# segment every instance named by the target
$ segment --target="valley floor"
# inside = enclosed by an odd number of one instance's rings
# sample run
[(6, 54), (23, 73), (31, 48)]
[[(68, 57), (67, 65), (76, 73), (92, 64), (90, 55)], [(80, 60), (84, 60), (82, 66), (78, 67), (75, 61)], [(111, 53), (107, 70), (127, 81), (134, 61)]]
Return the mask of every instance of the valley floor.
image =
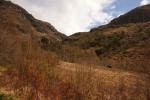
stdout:
[[(146, 96), (147, 96), (147, 92), (146, 94), (148, 82), (147, 79), (148, 78), (146, 74), (141, 73), (129, 72), (122, 70), (110, 68), (103, 67), (101, 66), (85, 65), (72, 63), (64, 62), (60, 62), (57, 67), (55, 71), (56, 71), (60, 79), (61, 79), (65, 82), (68, 82), (74, 85), (72, 86), (74, 87), (84, 95), (86, 95), (86, 97), (87, 98), (82, 100), (148, 100)], [(8, 91), (6, 92), (2, 86), (1, 89), (1, 91), (8, 94), (11, 93), (9, 94), (13, 93)], [(2, 72), (6, 70), (5, 68), (1, 67), (0, 74), (0, 76), (2, 76)], [(87, 96), (88, 94), (89, 96), (88, 98)]]

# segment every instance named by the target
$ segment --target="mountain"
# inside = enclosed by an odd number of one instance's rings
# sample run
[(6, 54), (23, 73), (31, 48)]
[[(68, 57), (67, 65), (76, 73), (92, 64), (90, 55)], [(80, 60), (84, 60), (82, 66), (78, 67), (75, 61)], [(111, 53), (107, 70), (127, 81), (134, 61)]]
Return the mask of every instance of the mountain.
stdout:
[(40, 34), (44, 34), (48, 35), (57, 40), (62, 40), (65, 36), (66, 35), (62, 34), (55, 29), (52, 25), (46, 22), (42, 21), (36, 19), (24, 9), (17, 5), (12, 3), (13, 2), (2, 0), (0, 2), (0, 15), (1, 13), (0, 19), (1, 21), (0, 22), (1, 26), (0, 29), (4, 29), (0, 31), (4, 31), (7, 27), (7, 31), (11, 32), (12, 33), (21, 33), (26, 34), (37, 33), (38, 36), (38, 32)]
[(122, 15), (119, 17), (115, 19), (110, 22), (110, 25), (119, 25), (131, 23), (141, 23), (145, 22), (150, 21), (150, 3), (149, 5), (138, 7), (124, 15)]
[[(27, 44), (27, 40), (31, 42), (31, 44), (35, 44), (45, 49), (52, 50), (58, 46), (62, 40), (67, 38), (67, 36), (59, 32), (50, 24), (46, 22), (39, 20), (38, 20), (35, 18), (24, 9), (17, 5), (12, 3), (12, 2), (4, 0), (0, 0), (0, 62), (4, 62), (4, 60), (8, 62), (11, 61), (17, 54), (17, 49), (19, 49), (22, 45)], [(15, 54), (14, 52), (16, 52), (16, 55)], [(10, 59), (9, 61), (7, 60)]]
[[(5, 0), (0, 0), (0, 100), (4, 100), (8, 99), (14, 100), (18, 99), (19, 100), (111, 100), (150, 100), (150, 26), (149, 15), (148, 10), (150, 7), (149, 5), (136, 8), (136, 9), (111, 21), (108, 25), (101, 26), (93, 29), (89, 32), (80, 32), (68, 37), (58, 31), (50, 24), (46, 22), (38, 20), (35, 18), (25, 10), (17, 5)], [(133, 20), (129, 20), (131, 16), (137, 17)], [(138, 17), (142, 14), (147, 17)]]
[[(127, 43), (128, 41), (130, 45), (130, 42), (138, 43), (138, 41), (141, 41), (145, 39), (149, 38), (150, 17), (150, 5), (145, 5), (147, 6), (142, 6), (135, 9), (131, 11), (126, 14), (122, 15), (119, 17), (111, 21), (109, 24), (92, 29), (91, 30), (90, 32), (84, 32), (76, 33), (70, 36), (70, 37), (63, 41), (64, 43), (74, 45), (79, 46), (84, 49), (94, 48), (98, 48), (103, 46), (108, 47), (106, 46), (110, 47), (113, 46), (114, 48), (119, 49), (118, 46), (121, 45), (120, 42)], [(130, 20), (128, 19), (132, 18), (135, 20)], [(115, 43), (115, 42), (119, 42), (120, 43)], [(143, 16), (145, 17), (140, 17)], [(113, 44), (114, 41), (114, 46)], [(105, 49), (104, 51), (106, 51)]]
[[(122, 66), (137, 66), (138, 61), (140, 60), (141, 66), (139, 63), (138, 71), (144, 64), (146, 70), (148, 64), (150, 63), (146, 63), (150, 60), (149, 48), (150, 36), (150, 5), (138, 7), (131, 11), (111, 21), (109, 24), (92, 29), (90, 32), (82, 32), (74, 34), (68, 37), (63, 34), (59, 32), (50, 24), (36, 19), (30, 14), (25, 10), (19, 6), (10, 2), (10, 1), (1, 0), (0, 3), (0, 33), (1, 37), (0, 38), (0, 63), (7, 62), (12, 62), (14, 57), (18, 56), (18, 51), (22, 48), (29, 42), (26, 41), (31, 41), (31, 44), (36, 45), (43, 48), (47, 50), (53, 51), (62, 58), (66, 61), (75, 62), (82, 62), (84, 58), (86, 63), (88, 62), (92, 61), (92, 63), (96, 61), (98, 56), (100, 60), (100, 63), (106, 66), (110, 66), (122, 68)], [(91, 58), (91, 60), (89, 61), (87, 58)], [(124, 67), (127, 69), (132, 67)], [(133, 62), (135, 61), (133, 64), (129, 64)], [(130, 63), (126, 65), (126, 62)], [(124, 61), (128, 59), (129, 61)]]
[(63, 41), (65, 43), (63, 44), (73, 45), (77, 46), (83, 49), (90, 49), (95, 50), (95, 51), (97, 55), (100, 59), (101, 63), (102, 64), (106, 66), (110, 66), (122, 68), (132, 70), (145, 71), (146, 68), (149, 73), (150, 71), (149, 67), (150, 56), (149, 52), (150, 52), (149, 46), (150, 40), (150, 5), (145, 5), (147, 6), (142, 6), (135, 9), (111, 21), (109, 24), (92, 29), (90, 32), (77, 33), (71, 36), (67, 39)]

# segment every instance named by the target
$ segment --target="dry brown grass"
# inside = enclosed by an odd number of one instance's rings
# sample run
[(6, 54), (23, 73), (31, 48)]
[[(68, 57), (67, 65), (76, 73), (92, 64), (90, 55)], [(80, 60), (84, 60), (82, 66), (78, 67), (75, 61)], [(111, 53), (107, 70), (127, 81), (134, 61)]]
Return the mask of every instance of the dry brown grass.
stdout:
[[(54, 54), (43, 50), (37, 47), (34, 41), (28, 40), (22, 41), (18, 49), (9, 49), (16, 54), (14, 60), (13, 58), (14, 63), (8, 64), (8, 70), (3, 72), (3, 77), (1, 77), (1, 87), (13, 92), (19, 99), (24, 100), (81, 100), (136, 100), (148, 100), (149, 96), (149, 90), (147, 89), (145, 75), (141, 74), (140, 75), (119, 70), (112, 69), (108, 69), (103, 67), (99, 68), (93, 64), (93, 65), (89, 66), (91, 62), (87, 62), (93, 59), (89, 57), (94, 54), (89, 55), (89, 52), (82, 51), (78, 48), (70, 48), (72, 47), (65, 48), (63, 53), (66, 60), (73, 62), (77, 62), (82, 64), (63, 63), (59, 63), (58, 57)], [(8, 47), (17, 47), (19, 46), (12, 46), (8, 45)], [(79, 59), (81, 55), (84, 59)]]
[(149, 96), (149, 91), (146, 85), (146, 76), (142, 74), (140, 75), (133, 73), (126, 72), (122, 70), (112, 69), (108, 69), (104, 67), (99, 68), (99, 66), (80, 64), (60, 62), (58, 58), (52, 53), (44, 51), (34, 45), (33, 45), (31, 41), (27, 41), (21, 45), (23, 45), (18, 58), (16, 58), (15, 63), (5, 71), (2, 78), (3, 82), (2, 86), (10, 91), (11, 89), (17, 97), (22, 100), (78, 100), (132, 100), (148, 100)]
[[(23, 43), (22, 42), (22, 46), (19, 52), (16, 53), (20, 53), (20, 56), (14, 56), (16, 57), (14, 61), (15, 61), (8, 69), (4, 74), (5, 75), (5, 79), (4, 84), (6, 85), (7, 83), (9, 88), (10, 87), (15, 93), (19, 97), (30, 100), (35, 99), (39, 99), (40, 97), (40, 95), (46, 95), (46, 91), (48, 91), (49, 87), (47, 87), (48, 81), (49, 83), (50, 78), (55, 79), (55, 76), (51, 76), (52, 70), (59, 61), (58, 59), (55, 55), (48, 52), (42, 50), (35, 45), (29, 40), (28, 40)], [(45, 96), (43, 97), (48, 97), (46, 96)]]
[[(64, 46), (62, 51), (60, 53), (60, 58), (66, 61), (77, 63), (81, 64), (63, 63), (59, 63), (59, 58), (54, 54), (50, 52), (45, 51), (41, 49), (36, 45), (32, 39), (25, 38), (25, 40), (21, 41), (23, 39), (20, 37), (16, 37), (16, 41), (10, 38), (14, 36), (4, 36), (0, 38), (0, 43), (3, 45), (0, 45), (0, 55), (1, 61), (5, 60), (5, 62), (10, 62), (7, 65), (8, 70), (4, 72), (0, 78), (1, 87), (9, 91), (13, 91), (13, 92), (19, 99), (24, 100), (83, 100), (140, 100), (149, 100), (149, 91), (146, 85), (147, 80), (145, 75), (141, 74), (136, 74), (118, 70), (103, 68), (97, 68), (96, 63), (100, 61), (92, 50), (83, 50), (77, 47)], [(7, 64), (2, 64), (5, 65)]]
[(99, 63), (99, 59), (96, 54), (94, 50), (90, 49), (89, 50), (85, 50), (75, 46), (65, 45), (63, 45), (62, 48), (58, 53), (58, 54), (63, 61), (75, 63), (86, 64), (90, 65), (88, 64), (98, 65)]
[(59, 58), (53, 53), (45, 51), (38, 47), (38, 43), (37, 45), (34, 41), (33, 42), (30, 35), (20, 36), (15, 36), (10, 34), (7, 36), (8, 35), (4, 31), (1, 35), (0, 40), (0, 65), (4, 66), (7, 70), (2, 70), (2, 72), (0, 78), (0, 89), (5, 91), (9, 94), (11, 94), (15, 95), (18, 99), (25, 100), (69, 100), (71, 99), (75, 100), (78, 98), (80, 98), (81, 94), (75, 89), (71, 83), (61, 80), (58, 78), (57, 73), (58, 73), (55, 67), (59, 62)]
[(71, 82), (80, 93), (82, 93), (83, 100), (147, 100), (147, 81), (146, 76), (141, 74), (141, 76), (136, 73), (132, 73), (126, 72), (122, 70), (114, 69), (115, 70), (104, 68), (106, 67), (99, 68), (95, 68), (97, 67), (83, 65), (67, 63), (62, 62), (62, 63), (60, 66), (61, 70), (59, 69), (61, 73), (60, 72), (61, 79)]
[(0, 81), (0, 86), (8, 91), (13, 91), (13, 95), (14, 93), (18, 99), (23, 100), (71, 100), (69, 99), (75, 100), (78, 98), (80, 99), (81, 94), (75, 89), (71, 83), (64, 81), (59, 79), (57, 70), (56, 66), (59, 62), (59, 61), (58, 57), (54, 54), (49, 52), (47, 52), (39, 48), (34, 44), (32, 43), (35, 43), (29, 40), (28, 40), (24, 42), (23, 42), (21, 47), (20, 52), (18, 52), (20, 56), (16, 56), (16, 57), (14, 61), (17, 61), (12, 64), (8, 66), (11, 66), (6, 68), (9, 68), (1, 74), (3, 75), (0, 77), (1, 83)]

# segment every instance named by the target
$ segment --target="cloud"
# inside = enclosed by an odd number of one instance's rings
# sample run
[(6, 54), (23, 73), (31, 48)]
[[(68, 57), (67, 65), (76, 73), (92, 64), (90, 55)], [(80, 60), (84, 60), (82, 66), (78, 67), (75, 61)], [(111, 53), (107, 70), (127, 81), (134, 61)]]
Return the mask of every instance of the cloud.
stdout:
[(140, 5), (145, 5), (150, 3), (150, 0), (142, 0)]
[(76, 32), (87, 31), (89, 31), (89, 26), (92, 24), (90, 23), (95, 23), (104, 24), (109, 22), (113, 17), (113, 15), (105, 11), (106, 8), (110, 8), (111, 10), (115, 8), (116, 7), (111, 5), (116, 1), (114, 0), (10, 0), (22, 6), (23, 7), (37, 18), (42, 20), (50, 22), (53, 26), (54, 25), (56, 29), (68, 35), (72, 34)]

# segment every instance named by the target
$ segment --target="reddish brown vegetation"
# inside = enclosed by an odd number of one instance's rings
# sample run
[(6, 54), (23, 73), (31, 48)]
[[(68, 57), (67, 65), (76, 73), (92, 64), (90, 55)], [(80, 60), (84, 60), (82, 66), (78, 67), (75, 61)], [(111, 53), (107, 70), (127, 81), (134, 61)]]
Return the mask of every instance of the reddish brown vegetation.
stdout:
[(80, 98), (81, 94), (74, 88), (73, 89), (73, 84), (69, 84), (68, 82), (64, 82), (58, 78), (56, 68), (55, 68), (58, 63), (59, 63), (59, 59), (52, 53), (42, 50), (34, 45), (33, 45), (31, 41), (26, 41), (25, 44), (23, 42), (23, 46), (20, 52), (21, 52), (21, 56), (18, 57), (20, 58), (14, 58), (17, 59), (16, 62), (9, 67), (8, 66), (8, 70), (3, 73), (2, 84), (1, 86), (14, 91), (15, 94), (18, 98), (28, 100), (68, 100), (73, 99), (71, 100), (76, 100), (76, 98)]

